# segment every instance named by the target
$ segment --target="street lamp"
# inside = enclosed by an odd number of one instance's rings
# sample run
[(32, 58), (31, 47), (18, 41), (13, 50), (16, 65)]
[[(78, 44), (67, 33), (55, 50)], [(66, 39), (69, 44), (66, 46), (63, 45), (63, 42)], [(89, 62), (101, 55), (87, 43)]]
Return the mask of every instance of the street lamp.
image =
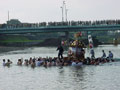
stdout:
[(62, 11), (62, 23), (64, 20), (63, 11), (63, 7), (61, 7)]

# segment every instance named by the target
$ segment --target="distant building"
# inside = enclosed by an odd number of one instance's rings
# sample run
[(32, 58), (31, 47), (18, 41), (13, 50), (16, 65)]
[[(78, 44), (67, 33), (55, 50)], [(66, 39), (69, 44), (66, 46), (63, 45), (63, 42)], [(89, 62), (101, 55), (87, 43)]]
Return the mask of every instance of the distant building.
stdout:
[(28, 27), (37, 27), (37, 24), (35, 23), (23, 23), (21, 22), (17, 19), (9, 19), (11, 20), (7, 21), (7, 28), (15, 28)]
[(22, 23), (17, 19), (12, 19), (8, 21), (7, 20), (7, 24), (12, 25), (17, 25)]

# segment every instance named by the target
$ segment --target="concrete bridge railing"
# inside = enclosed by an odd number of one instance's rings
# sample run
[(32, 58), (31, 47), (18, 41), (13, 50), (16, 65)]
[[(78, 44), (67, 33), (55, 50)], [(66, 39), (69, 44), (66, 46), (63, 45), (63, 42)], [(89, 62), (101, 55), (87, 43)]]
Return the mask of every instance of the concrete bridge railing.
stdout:
[(82, 25), (80, 26), (52, 26), (38, 27), (33, 27), (19, 28), (1, 28), (0, 30), (0, 34), (14, 34), (29, 33), (39, 33), (54, 32), (71, 32), (86, 31), (113, 31), (120, 30), (120, 25)]

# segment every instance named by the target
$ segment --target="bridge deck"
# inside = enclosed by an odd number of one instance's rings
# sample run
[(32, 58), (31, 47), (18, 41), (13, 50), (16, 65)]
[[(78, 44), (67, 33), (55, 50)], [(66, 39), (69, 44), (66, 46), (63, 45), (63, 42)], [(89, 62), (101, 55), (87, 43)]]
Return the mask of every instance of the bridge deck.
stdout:
[(50, 32), (71, 32), (86, 31), (111, 31), (120, 30), (120, 25), (87, 25), (89, 26), (85, 25), (80, 25), (82, 26), (53, 26), (39, 27), (33, 27), (19, 28), (1, 28), (0, 30), (0, 34), (13, 34), (28, 33), (35, 33)]

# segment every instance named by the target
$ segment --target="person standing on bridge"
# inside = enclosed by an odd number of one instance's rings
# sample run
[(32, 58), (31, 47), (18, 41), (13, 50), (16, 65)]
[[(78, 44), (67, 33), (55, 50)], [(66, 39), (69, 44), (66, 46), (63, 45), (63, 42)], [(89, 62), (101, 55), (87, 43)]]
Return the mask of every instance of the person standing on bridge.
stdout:
[(62, 46), (60, 46), (62, 45), (58, 46), (57, 51), (59, 51), (58, 54), (59, 61), (61, 59), (63, 59), (63, 54), (64, 50)]

